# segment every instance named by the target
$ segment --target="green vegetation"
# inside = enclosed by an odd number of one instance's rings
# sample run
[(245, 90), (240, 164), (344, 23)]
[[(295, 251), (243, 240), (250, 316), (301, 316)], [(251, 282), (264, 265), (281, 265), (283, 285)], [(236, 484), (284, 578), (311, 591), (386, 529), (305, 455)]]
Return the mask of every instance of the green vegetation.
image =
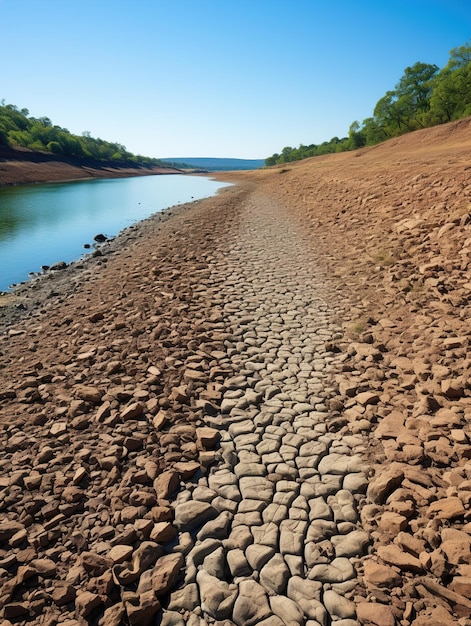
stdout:
[(355, 121), (351, 124), (348, 137), (340, 139), (336, 137), (319, 145), (301, 146), (297, 148), (285, 147), (280, 154), (275, 154), (265, 160), (267, 166), (295, 161), (314, 156), (357, 149), (366, 146), (374, 145), (394, 137), (416, 130), (460, 119), (471, 115), (471, 42), (450, 51), (449, 63), (441, 70), (435, 65), (418, 62), (407, 68), (394, 90), (389, 91), (377, 102), (372, 115), (361, 123)]
[(162, 160), (132, 154), (121, 144), (91, 137), (89, 132), (85, 132), (80, 136), (70, 133), (67, 129), (53, 124), (49, 118), (45, 117), (38, 118), (30, 117), (27, 109), (18, 109), (15, 105), (7, 104), (3, 100), (0, 105), (0, 146), (7, 146), (13, 148), (20, 146), (31, 150), (49, 153), (66, 157), (112, 162), (118, 165), (135, 166), (154, 166), (163, 165)]

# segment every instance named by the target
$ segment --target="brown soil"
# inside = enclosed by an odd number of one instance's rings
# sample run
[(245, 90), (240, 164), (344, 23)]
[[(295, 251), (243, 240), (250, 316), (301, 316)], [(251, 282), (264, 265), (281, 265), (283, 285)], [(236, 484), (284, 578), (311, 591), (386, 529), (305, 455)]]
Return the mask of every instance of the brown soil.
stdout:
[[(69, 516), (83, 509), (83, 492), (71, 491), (64, 503), (59, 493), (74, 474), (79, 456), (94, 478), (101, 473), (101, 490), (111, 489), (114, 469), (124, 463), (123, 453), (151, 446), (159, 473), (181, 461), (199, 460), (195, 433), (203, 423), (204, 411), (217, 410), (217, 386), (229, 373), (216, 362), (224, 339), (223, 320), (203, 290), (210, 266), (224, 246), (242, 200), (255, 189), (276, 198), (308, 229), (320, 265), (342, 294), (345, 336), (338, 348), (345, 351), (344, 371), (337, 376), (339, 395), (331, 410), (339, 433), (363, 433), (370, 451), (371, 483), (361, 512), (363, 526), (372, 534), (373, 546), (359, 569), (358, 616), (363, 624), (471, 624), (471, 362), (469, 355), (471, 300), (471, 119), (413, 133), (375, 147), (252, 172), (220, 175), (221, 180), (239, 183), (211, 199), (180, 207), (133, 228), (103, 249), (103, 255), (47, 277), (2, 299), (0, 418), (6, 459), (1, 464), (0, 514), (38, 528), (31, 545), (23, 546), (20, 526), (12, 546), (0, 544), (0, 560), (15, 555), (15, 564), (26, 565), (39, 557), (56, 562), (54, 576), (64, 580), (64, 565), (76, 550), (71, 541), (56, 544), (58, 535), (72, 532), (63, 518), (51, 523), (62, 510)], [(118, 440), (113, 440), (106, 429), (132, 403), (146, 404), (146, 412), (179, 427), (170, 434), (122, 426)], [(184, 380), (184, 364), (198, 355), (208, 361), (214, 389), (193, 402), (197, 386)], [(3, 600), (39, 616), (47, 602), (46, 595), (6, 585)], [(99, 505), (100, 493), (92, 490), (86, 494), (97, 505), (92, 519), (107, 517)], [(128, 492), (114, 495), (114, 518), (126, 505)], [(42, 500), (22, 493), (42, 482), (46, 485)], [(101, 595), (108, 582), (98, 580), (89, 591)], [(84, 385), (107, 390), (97, 401)], [(91, 417), (105, 401), (109, 404), (101, 417)], [(38, 454), (44, 457), (38, 475), (34, 471)], [(0, 167), (22, 170), (27, 166), (2, 163)], [(45, 446), (53, 450), (53, 460), (42, 452)], [(65, 430), (51, 428), (56, 423), (66, 423)], [(22, 180), (36, 180), (33, 172)]]
[(119, 167), (112, 163), (96, 161), (92, 159), (82, 160), (57, 156), (46, 153), (33, 152), (26, 149), (12, 149), (0, 145), (0, 186), (66, 181), (99, 178), (110, 178), (147, 175), (182, 173), (174, 168), (150, 167)]

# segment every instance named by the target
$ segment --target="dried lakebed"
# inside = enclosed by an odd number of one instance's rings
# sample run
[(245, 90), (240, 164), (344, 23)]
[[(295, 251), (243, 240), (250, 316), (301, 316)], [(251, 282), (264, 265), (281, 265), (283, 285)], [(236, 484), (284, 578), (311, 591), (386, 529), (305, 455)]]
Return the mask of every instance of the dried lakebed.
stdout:
[[(82, 269), (20, 294), (30, 312), (5, 333), (0, 361), (4, 378), (1, 411), (3, 457), (0, 464), (1, 548), (0, 556), (2, 617), (15, 623), (152, 624), (159, 614), (163, 624), (259, 624), (357, 625), (354, 597), (358, 581), (356, 563), (368, 549), (368, 534), (361, 529), (357, 506), (368, 486), (361, 434), (340, 436), (329, 409), (336, 395), (332, 380), (346, 356), (331, 350), (341, 334), (327, 299), (339, 300), (315, 262), (302, 227), (276, 201), (262, 194), (252, 195), (243, 189), (194, 205), (189, 215), (182, 206), (171, 219), (148, 220), (144, 230), (132, 229), (117, 255), (110, 252), (105, 263), (91, 262)], [(208, 218), (216, 206), (221, 215), (215, 224)], [(47, 289), (54, 289), (55, 298), (47, 299)]]
[[(181, 589), (173, 593), (163, 621), (168, 624), (203, 624), (222, 620), (239, 625), (327, 624), (334, 620), (341, 626), (357, 624), (352, 596), (357, 583), (355, 564), (368, 545), (368, 534), (358, 527), (357, 501), (368, 485), (362, 455), (364, 449), (362, 436), (339, 437), (328, 430), (329, 400), (335, 393), (330, 379), (339, 362), (325, 346), (339, 337), (333, 313), (323, 301), (325, 282), (309, 252), (309, 248), (295, 224), (266, 198), (258, 197), (257, 207), (249, 203), (244, 206), (239, 233), (212, 271), (215, 287), (209, 297), (221, 308), (229, 338), (225, 342), (226, 356), (235, 375), (222, 384), (221, 415), (207, 421), (221, 433), (221, 461), (210, 473), (180, 493), (175, 502), (175, 524), (188, 534), (194, 525), (208, 519), (196, 534), (196, 543), (188, 535), (181, 549), (185, 556), (186, 577)], [(179, 615), (183, 606), (189, 615)]]

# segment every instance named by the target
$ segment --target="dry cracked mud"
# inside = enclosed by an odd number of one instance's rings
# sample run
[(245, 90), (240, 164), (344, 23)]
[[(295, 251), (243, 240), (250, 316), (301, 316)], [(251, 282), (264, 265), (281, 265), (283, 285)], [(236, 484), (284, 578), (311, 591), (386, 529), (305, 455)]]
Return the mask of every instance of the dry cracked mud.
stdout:
[(471, 479), (469, 347), (470, 239), (469, 120), (398, 139), (375, 148), (247, 174), (223, 175), (238, 184), (205, 201), (179, 207), (141, 223), (101, 248), (102, 255), (50, 274), (2, 298), (0, 360), (0, 624), (10, 624), (226, 626), (360, 626), (471, 625)]

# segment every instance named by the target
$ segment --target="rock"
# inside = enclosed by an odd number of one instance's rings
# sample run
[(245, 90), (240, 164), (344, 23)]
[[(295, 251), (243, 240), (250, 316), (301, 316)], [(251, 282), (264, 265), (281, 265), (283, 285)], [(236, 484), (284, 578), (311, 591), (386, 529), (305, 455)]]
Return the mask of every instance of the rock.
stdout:
[(215, 620), (223, 620), (231, 618), (235, 601), (238, 593), (238, 589), (237, 585), (229, 584), (210, 575), (202, 569), (197, 573), (197, 582), (199, 586), (202, 609)]
[(355, 530), (345, 535), (336, 535), (331, 538), (331, 542), (335, 549), (335, 553), (337, 557), (350, 557), (363, 555), (370, 540), (368, 533), (361, 530)]
[(171, 593), (170, 600), (168, 606), (169, 610), (181, 611), (180, 610), (192, 611), (200, 605), (200, 597), (198, 583), (191, 583), (180, 589), (177, 589)]
[(94, 386), (81, 385), (77, 385), (74, 389), (74, 393), (75, 397), (87, 402), (94, 404), (100, 404), (102, 398), (105, 392)]
[(248, 563), (244, 553), (241, 549), (236, 548), (227, 552), (227, 562), (231, 573), (233, 577), (248, 576), (252, 573), (252, 571)]
[(160, 626), (185, 626), (185, 621), (181, 615), (176, 611), (165, 610), (162, 615), (162, 620), (161, 618)]
[(269, 598), (270, 607), (274, 615), (278, 616), (282, 620), (283, 624), (293, 626), (299, 625), (301, 626), (305, 623), (303, 611), (298, 607), (296, 603), (285, 596), (276, 595)]
[(271, 594), (284, 595), (286, 591), (288, 580), (290, 576), (290, 572), (281, 554), (275, 554), (266, 564), (262, 569), (260, 573), (260, 584)]
[(102, 600), (98, 594), (87, 591), (82, 591), (77, 594), (75, 601), (75, 605), (77, 612), (81, 617), (85, 618), (96, 608), (102, 603)]
[(114, 564), (118, 563), (122, 563), (125, 561), (129, 560), (133, 552), (132, 546), (125, 545), (121, 545), (117, 544), (108, 552), (107, 556)]
[(32, 560), (29, 565), (38, 575), (44, 578), (54, 578), (57, 573), (57, 566), (55, 562), (50, 559), (45, 558), (41, 558)]
[(343, 619), (354, 618), (356, 614), (355, 604), (351, 601), (335, 592), (334, 590), (326, 590), (324, 594), (323, 601), (328, 612), (333, 617)]
[(175, 538), (177, 534), (176, 530), (170, 522), (166, 521), (155, 523), (152, 529), (150, 535), (150, 539), (158, 543), (163, 543), (171, 541)]
[[(29, 616), (29, 611), (28, 604), (23, 602), (12, 602), (5, 605), (3, 609), (3, 613), (5, 618), (9, 620), (16, 620), (19, 618)], [(4, 626), (10, 626), (9, 623)]]
[(394, 615), (390, 607), (382, 604), (376, 603), (360, 602), (356, 607), (358, 619), (363, 626), (395, 626), (396, 622)]
[(355, 398), (355, 399), (359, 404), (363, 406), (372, 405), (377, 405), (380, 400), (380, 396), (376, 393), (368, 391), (359, 393)]
[(384, 503), (389, 495), (400, 486), (404, 478), (404, 472), (400, 465), (392, 464), (391, 466), (381, 471), (381, 472), (370, 484), (367, 490), (367, 496), (370, 501), (379, 504)]
[(7, 541), (17, 533), (25, 529), (24, 525), (20, 522), (12, 520), (2, 520), (0, 527), (0, 543)]
[(84, 568), (90, 575), (94, 577), (102, 575), (106, 571), (111, 568), (112, 564), (113, 564), (111, 560), (101, 555), (91, 552), (83, 552), (81, 556), (81, 561)]
[(76, 595), (76, 589), (72, 585), (68, 584), (60, 584), (55, 586), (52, 592), (51, 596), (56, 606), (60, 607), (65, 605), (71, 602), (75, 599)]
[(221, 439), (221, 435), (220, 431), (213, 428), (207, 427), (201, 427), (196, 430), (197, 445), (200, 450), (213, 450), (217, 445)]
[(351, 579), (355, 576), (355, 571), (349, 559), (342, 557), (338, 557), (333, 559), (330, 564), (323, 564), (315, 565), (311, 570), (308, 577), (310, 580), (314, 580), (326, 583), (337, 583), (344, 582)]
[(203, 524), (209, 520), (217, 517), (217, 511), (209, 504), (205, 502), (189, 501), (176, 506), (175, 511), (175, 517), (174, 526), (180, 531), (189, 531)]
[(341, 475), (345, 475), (349, 473), (361, 472), (363, 468), (363, 461), (359, 455), (350, 456), (334, 452), (333, 452), (321, 459), (318, 466), (318, 470), (321, 475), (328, 474)]
[(451, 582), (448, 586), (450, 590), (467, 598), (471, 598), (471, 576), (455, 576)]
[(233, 576), (237, 575), (237, 568), (241, 566), (241, 571), (251, 573), (250, 568), (248, 568), (244, 557), (243, 561), (237, 563), (233, 557), (229, 561), (229, 551), (227, 560), (224, 548), (220, 546), (204, 558), (203, 565), (203, 569), (209, 574), (223, 581), (227, 576), (227, 569), (228, 565)]
[(106, 608), (102, 618), (101, 618), (99, 622), (99, 626), (121, 626), (126, 616), (124, 604), (121, 602), (119, 602), (107, 608)]
[(139, 402), (134, 402), (122, 409), (120, 415), (121, 418), (124, 422), (128, 420), (134, 420), (142, 415), (144, 411), (144, 405)]
[(143, 572), (155, 564), (157, 560), (162, 554), (163, 550), (161, 546), (154, 542), (150, 541), (143, 541), (135, 551), (132, 557), (132, 567), (121, 564), (116, 564), (113, 568), (113, 579), (117, 585), (127, 586), (137, 580)]
[(232, 619), (237, 626), (254, 626), (264, 619), (269, 617), (271, 613), (270, 607), (266, 593), (262, 587), (254, 581), (250, 580), (243, 580), (239, 585), (239, 594), (235, 602), (234, 606)]
[(227, 510), (221, 513), (213, 520), (206, 522), (197, 535), (198, 540), (202, 541), (207, 538), (224, 539), (228, 536), (233, 516)]
[(453, 495), (452, 497), (444, 498), (431, 503), (428, 510), (428, 517), (431, 519), (437, 518), (438, 519), (450, 520), (464, 515), (465, 511), (463, 503), (461, 499)]
[(397, 546), (393, 544), (383, 546), (379, 546), (377, 550), (378, 556), (384, 561), (389, 564), (397, 567), (401, 570), (415, 573), (419, 573), (423, 572), (423, 566), (419, 559), (403, 551)]
[(49, 265), (49, 270), (55, 271), (67, 269), (67, 263), (63, 261), (59, 261), (50, 266)]
[(167, 500), (180, 486), (180, 478), (178, 472), (174, 470), (169, 470), (164, 472), (157, 476), (153, 483), (153, 487), (156, 493), (159, 500)]
[(140, 579), (137, 591), (139, 595), (151, 591), (158, 597), (162, 596), (169, 592), (174, 587), (184, 563), (184, 559), (182, 553), (172, 553), (159, 558), (152, 569), (143, 572)]
[(406, 517), (397, 513), (390, 511), (385, 511), (381, 517), (379, 524), (380, 529), (384, 532), (392, 536), (397, 536), (401, 532), (407, 529), (408, 525), (408, 521)]
[(402, 581), (401, 576), (393, 569), (389, 566), (378, 563), (372, 560), (366, 560), (364, 563), (364, 577), (365, 581), (368, 586), (377, 587), (381, 588), (382, 587), (390, 588), (400, 586)]
[(123, 604), (125, 608), (125, 614), (130, 626), (142, 626), (151, 624), (154, 617), (161, 609), (161, 605), (153, 590), (148, 590), (139, 594), (129, 591), (123, 592), (122, 595)]
[(253, 570), (260, 571), (267, 562), (271, 559), (275, 552), (274, 548), (258, 544), (253, 544), (247, 546), (245, 554), (248, 562)]

